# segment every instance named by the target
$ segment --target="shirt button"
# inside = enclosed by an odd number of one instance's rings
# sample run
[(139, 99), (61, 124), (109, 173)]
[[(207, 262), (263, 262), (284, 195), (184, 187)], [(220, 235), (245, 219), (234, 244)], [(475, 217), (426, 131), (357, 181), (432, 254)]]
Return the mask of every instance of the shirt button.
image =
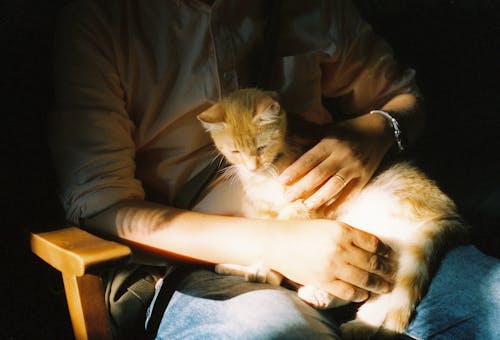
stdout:
[(233, 72), (229, 71), (227, 71), (223, 73), (223, 80), (227, 82), (231, 81), (233, 77)]

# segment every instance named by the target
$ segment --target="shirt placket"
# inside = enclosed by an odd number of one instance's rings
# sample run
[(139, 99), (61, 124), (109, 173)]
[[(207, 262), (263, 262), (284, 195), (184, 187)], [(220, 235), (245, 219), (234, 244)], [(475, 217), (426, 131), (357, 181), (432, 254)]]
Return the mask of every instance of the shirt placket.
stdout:
[(229, 25), (223, 24), (223, 20), (219, 19), (217, 14), (213, 12), (212, 19), (212, 26), (211, 24), (217, 69), (218, 80), (221, 98), (234, 90), (238, 89), (238, 80), (236, 68), (235, 48), (230, 27)]

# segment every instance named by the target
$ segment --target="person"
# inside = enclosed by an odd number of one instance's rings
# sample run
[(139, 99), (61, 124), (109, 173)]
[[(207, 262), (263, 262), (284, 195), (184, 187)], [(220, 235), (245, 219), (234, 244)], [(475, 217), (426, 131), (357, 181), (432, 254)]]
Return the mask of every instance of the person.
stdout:
[[(209, 263), (264, 264), (296, 283), (318, 286), (343, 299), (355, 302), (365, 301), (369, 294), (389, 291), (394, 260), (390, 248), (374, 236), (333, 220), (285, 221), (240, 218), (240, 188), (220, 181), (201, 197), (192, 210), (173, 206), (185, 183), (197, 176), (213, 159), (213, 147), (195, 116), (235, 89), (259, 85), (258, 73), (269, 64), (267, 86), (279, 93), (282, 107), (307, 121), (329, 128), (307, 152), (279, 176), (282, 182), (290, 185), (289, 200), (302, 197), (311, 210), (333, 200), (343, 189), (354, 193), (367, 183), (385, 155), (404, 141), (394, 137), (394, 128), (384, 115), (368, 114), (376, 108), (390, 113), (403, 131), (406, 148), (418, 139), (424, 120), (413, 70), (397, 65), (390, 47), (363, 21), (350, 1), (286, 1), (277, 6), (275, 1), (196, 0), (104, 1), (73, 1), (61, 12), (55, 46), (55, 103), (51, 119), (51, 149), (60, 184), (60, 194), (68, 221), (143, 249), (168, 263), (181, 261)], [(157, 338), (305, 338), (338, 338), (338, 326), (334, 318), (303, 303), (292, 290), (249, 282), (233, 276), (221, 276), (202, 268), (190, 272), (175, 287), (175, 292), (162, 315)], [(407, 333), (425, 339), (442, 331), (462, 333), (473, 328), (456, 321), (449, 309), (440, 305), (441, 319), (435, 316), (436, 297), (443, 291), (432, 288), (446, 281), (465, 252), (473, 259), (482, 256), (470, 248), (446, 257), (443, 267), (447, 274), (438, 274)], [(473, 331), (487, 338), (493, 333), (484, 325)], [(483, 311), (473, 317), (491, 317), (492, 309), (480, 305)], [(463, 310), (462, 320), (473, 320), (470, 306)], [(498, 268), (483, 260), (486, 268)], [(265, 38), (271, 30), (275, 38)]]

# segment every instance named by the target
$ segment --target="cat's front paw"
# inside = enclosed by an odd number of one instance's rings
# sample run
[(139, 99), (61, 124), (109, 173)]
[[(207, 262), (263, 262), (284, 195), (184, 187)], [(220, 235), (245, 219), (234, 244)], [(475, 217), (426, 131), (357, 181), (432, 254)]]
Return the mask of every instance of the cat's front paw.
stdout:
[(341, 325), (340, 327), (342, 339), (347, 340), (364, 340), (373, 339), (378, 330), (378, 328), (374, 326), (369, 325), (362, 321), (358, 320), (352, 320)]
[(316, 308), (321, 309), (325, 309), (328, 305), (333, 298), (334, 300), (334, 296), (323, 290), (310, 286), (303, 286), (298, 289), (297, 294), (302, 300)]
[(299, 199), (284, 206), (279, 212), (277, 219), (283, 220), (298, 219), (310, 219), (312, 216), (310, 211), (304, 206), (303, 200)]
[(324, 290), (311, 286), (306, 285), (298, 289), (297, 293), (300, 298), (307, 303), (318, 309), (322, 309), (338, 307), (347, 304), (348, 302), (344, 300), (340, 299)]

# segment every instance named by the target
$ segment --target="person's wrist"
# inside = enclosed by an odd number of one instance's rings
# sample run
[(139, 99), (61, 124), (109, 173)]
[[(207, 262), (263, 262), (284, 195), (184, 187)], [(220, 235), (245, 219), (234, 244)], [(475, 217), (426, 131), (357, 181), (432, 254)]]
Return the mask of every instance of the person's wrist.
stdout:
[(382, 116), (369, 113), (363, 116), (370, 122), (371, 129), (368, 135), (375, 136), (373, 138), (378, 140), (382, 146), (381, 148), (385, 151), (389, 150), (393, 146), (395, 142), (393, 135), (393, 130), (388, 123), (386, 118)]
[[(315, 220), (309, 221), (308, 224), (304, 224), (303, 221), (297, 220), (275, 220), (269, 230), (266, 247), (265, 246), (266, 251), (265, 264), (270, 268), (293, 280), (298, 278), (291, 278), (287, 276), (296, 271), (296, 261), (291, 261), (292, 258), (296, 258), (294, 254), (295, 249), (302, 248), (301, 243), (305, 236), (304, 232), (310, 233), (309, 229), (315, 227), (308, 225), (317, 221)], [(304, 253), (300, 252), (302, 257)]]
[(266, 220), (265, 222), (262, 222), (267, 224), (265, 228), (265, 236), (262, 243), (261, 260), (262, 264), (276, 271), (281, 272), (282, 257), (286, 250), (283, 243), (284, 235), (288, 235), (281, 232), (282, 230), (281, 221)]
[(351, 134), (361, 136), (361, 140), (365, 140), (369, 142), (378, 145), (377, 148), (385, 153), (393, 146), (395, 142), (392, 129), (388, 123), (386, 118), (380, 115), (371, 114), (367, 113), (358, 117), (340, 122), (336, 127), (338, 129), (350, 131)]
[(382, 110), (373, 110), (368, 113), (372, 116), (377, 116), (381, 117), (385, 121), (386, 131), (385, 135), (391, 135), (392, 142), (391, 144), (395, 145), (400, 152), (404, 151), (405, 149), (403, 141), (403, 135), (401, 127), (397, 119), (396, 118), (394, 113), (388, 111)]

